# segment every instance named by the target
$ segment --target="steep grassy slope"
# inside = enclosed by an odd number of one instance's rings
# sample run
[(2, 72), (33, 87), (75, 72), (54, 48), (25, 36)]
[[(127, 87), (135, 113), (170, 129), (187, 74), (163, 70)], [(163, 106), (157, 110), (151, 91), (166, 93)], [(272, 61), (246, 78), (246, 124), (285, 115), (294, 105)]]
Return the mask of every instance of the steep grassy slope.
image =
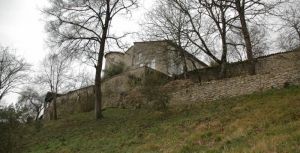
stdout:
[(236, 152), (300, 152), (300, 87), (291, 87), (287, 89), (276, 89), (261, 93), (255, 93), (251, 95), (210, 102), (171, 107), (167, 113), (160, 113), (151, 111), (144, 109), (135, 110), (117, 109), (108, 109), (104, 111), (104, 118), (96, 122), (93, 119), (93, 112), (71, 115), (56, 121), (51, 121), (45, 122), (43, 128), (40, 132), (28, 134), (23, 142), (18, 146), (16, 151), (25, 152), (62, 152), (66, 153), (71, 152), (103, 152), (107, 153), (126, 152)]

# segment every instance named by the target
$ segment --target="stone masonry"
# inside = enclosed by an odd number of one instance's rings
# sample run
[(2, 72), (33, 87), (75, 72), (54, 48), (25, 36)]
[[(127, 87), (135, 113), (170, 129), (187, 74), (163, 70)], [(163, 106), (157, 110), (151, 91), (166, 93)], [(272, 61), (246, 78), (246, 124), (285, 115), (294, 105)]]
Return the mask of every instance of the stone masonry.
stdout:
[[(243, 95), (250, 94), (254, 92), (259, 92), (274, 88), (281, 88), (285, 85), (300, 85), (300, 48), (297, 51), (285, 52), (258, 58), (256, 60), (256, 68), (257, 74), (252, 76), (246, 75), (243, 64), (234, 64), (233, 66), (229, 66), (229, 72), (235, 72), (236, 74), (230, 78), (228, 78), (221, 80), (216, 80), (214, 74), (215, 69), (208, 68), (207, 74), (202, 74), (202, 78), (208, 79), (199, 83), (196, 80), (187, 86), (182, 87), (174, 81), (174, 85), (169, 91), (171, 94), (171, 98), (170, 102), (172, 105), (193, 103), (198, 102), (206, 102), (219, 99)], [(145, 101), (138, 96), (132, 95), (138, 91), (138, 88), (132, 80), (139, 81), (148, 69), (157, 72), (147, 67), (142, 67), (116, 76), (104, 81), (102, 84), (103, 98), (103, 108), (112, 107), (133, 108), (130, 103), (123, 102), (128, 97), (136, 98), (134, 102), (144, 103)], [(78, 93), (88, 93), (87, 95), (93, 96), (93, 86), (77, 90), (69, 93), (64, 96), (58, 98), (58, 115), (60, 117), (67, 114), (73, 113), (75, 104), (78, 103)], [(47, 109), (44, 115), (44, 119), (50, 119), (52, 111), (52, 104)], [(62, 108), (68, 108), (67, 111), (59, 111)], [(93, 103), (93, 99), (90, 99), (88, 102)], [(74, 99), (67, 101), (62, 99)]]

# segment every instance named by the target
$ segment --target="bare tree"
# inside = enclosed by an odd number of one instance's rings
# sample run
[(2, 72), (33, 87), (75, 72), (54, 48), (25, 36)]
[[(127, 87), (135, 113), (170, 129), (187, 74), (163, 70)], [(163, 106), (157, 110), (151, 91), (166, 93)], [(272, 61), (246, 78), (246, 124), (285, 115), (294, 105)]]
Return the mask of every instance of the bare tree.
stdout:
[(255, 73), (255, 68), (252, 51), (252, 46), (249, 32), (248, 27), (246, 20), (246, 9), (254, 7), (258, 7), (257, 4), (258, 6), (260, 2), (255, 0), (256, 1), (251, 0), (247, 1), (243, 0), (242, 1), (238, 0), (235, 0), (233, 4), (235, 5), (233, 5), (235, 9), (238, 13), (238, 16), (240, 20), (240, 23), (241, 27), (237, 27), (241, 29), (243, 36), (244, 42), (245, 40), (246, 52), (247, 58), (249, 62), (248, 63), (248, 72), (250, 75), (254, 75)]
[(23, 107), (27, 108), (27, 112), (32, 115), (35, 116), (35, 120), (38, 120), (39, 116), (40, 116), (41, 112), (44, 108), (44, 96), (40, 95), (38, 91), (37, 91), (32, 87), (26, 86), (28, 87), (24, 87), (20, 93), (19, 92), (20, 96), (18, 102), (19, 105)]
[(95, 119), (97, 120), (103, 116), (101, 110), (101, 74), (104, 51), (106, 49), (108, 40), (114, 40), (120, 46), (119, 38), (124, 36), (115, 36), (109, 31), (113, 18), (118, 14), (126, 14), (130, 13), (130, 9), (137, 5), (137, 0), (82, 0), (78, 1), (60, 0), (49, 0), (51, 7), (46, 9), (42, 12), (47, 15), (47, 25), (46, 29), (49, 34), (49, 42), (55, 45), (59, 45), (64, 53), (68, 53), (72, 55), (78, 56), (83, 60), (92, 62), (96, 71), (94, 85), (95, 83)]
[(20, 88), (21, 83), (22, 85), (26, 79), (27, 75), (27, 73), (30, 69), (30, 65), (22, 58), (20, 58), (13, 52), (11, 48), (7, 47), (4, 47), (0, 45), (0, 101), (6, 95), (11, 92), (16, 92), (15, 90), (19, 88)]
[[(253, 58), (255, 58), (266, 55), (269, 48), (267, 44), (268, 35), (266, 30), (264, 26), (254, 25), (249, 28), (249, 34), (251, 39), (252, 53)], [(228, 55), (229, 61), (243, 61), (247, 60), (246, 48), (246, 44), (244, 43), (243, 34), (241, 30), (231, 29), (232, 31), (228, 36), (229, 50)]]
[[(253, 75), (256, 73), (255, 70), (255, 66), (254, 57), (257, 51), (257, 42), (252, 42), (259, 38), (258, 35), (252, 35), (254, 34), (258, 34), (257, 31), (251, 34), (250, 32), (250, 28), (252, 27), (256, 27), (257, 28), (260, 23), (261, 26), (261, 22), (262, 21), (258, 20), (266, 16), (270, 11), (272, 9), (277, 5), (281, 3), (281, 1), (279, 0), (272, 1), (252, 0), (226, 0), (224, 1), (233, 2), (230, 6), (232, 8), (236, 11), (231, 13), (235, 13), (236, 18), (239, 23), (240, 24), (230, 24), (231, 28), (234, 28), (241, 31), (243, 37), (242, 38), (243, 41), (242, 44), (245, 47), (248, 64), (248, 74)], [(253, 22), (252, 25), (249, 26), (249, 22)], [(236, 47), (236, 45), (240, 45), (242, 43), (238, 44), (234, 44)], [(254, 22), (259, 21), (259, 24)], [(256, 45), (255, 47), (253, 46)]]
[(143, 27), (142, 32), (144, 33), (140, 36), (143, 38), (151, 41), (164, 40), (170, 40), (174, 45), (170, 49), (178, 55), (171, 58), (175, 61), (182, 64), (183, 68), (184, 78), (188, 78), (186, 57), (187, 58), (185, 50), (190, 47), (191, 44), (186, 37), (186, 30), (189, 22), (186, 14), (179, 10), (175, 7), (173, 2), (169, 0), (170, 1), (162, 1), (158, 0), (154, 3), (156, 4), (151, 11), (150, 11), (145, 15), (144, 20), (140, 23)]
[(196, 0), (191, 1), (179, 0), (171, 0), (176, 4), (178, 9), (185, 13), (190, 23), (190, 26), (187, 32), (188, 39), (199, 51), (203, 52), (220, 65), (221, 65), (221, 68), (219, 77), (222, 78), (226, 77), (227, 54), (228, 46), (227, 42), (228, 26), (232, 19), (228, 12), (230, 11), (230, 7), (229, 7), (232, 2), (211, 0), (196, 1)]
[(82, 69), (76, 72), (71, 72), (70, 74), (72, 75), (68, 76), (67, 87), (67, 88), (71, 90), (75, 90), (86, 87), (93, 85), (93, 83), (92, 74), (88, 71), (85, 70), (88, 68), (84, 67), (82, 68), (80, 68)]
[(299, 12), (300, 8), (300, 2), (296, 0), (293, 0), (288, 3), (286, 3), (276, 8), (275, 12), (274, 10), (274, 15), (276, 15), (279, 19), (281, 24), (279, 25), (280, 27), (279, 31), (280, 31), (279, 43), (281, 48), (287, 50), (291, 50), (295, 48), (300, 46), (300, 16)]
[(57, 96), (58, 92), (63, 88), (63, 85), (68, 75), (69, 70), (70, 66), (70, 61), (63, 56), (58, 55), (60, 54), (55, 53), (51, 53), (51, 54), (46, 55), (41, 64), (41, 72), (39, 76), (38, 75), (38, 80), (39, 82), (48, 86), (50, 90), (53, 95), (54, 118), (56, 121), (57, 119), (57, 110), (56, 106)]

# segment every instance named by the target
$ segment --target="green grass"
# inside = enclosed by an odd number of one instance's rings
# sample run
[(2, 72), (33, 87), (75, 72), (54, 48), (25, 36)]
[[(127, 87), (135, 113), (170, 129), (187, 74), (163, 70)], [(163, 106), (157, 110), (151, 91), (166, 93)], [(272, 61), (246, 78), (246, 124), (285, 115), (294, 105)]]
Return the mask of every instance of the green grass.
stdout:
[(181, 153), (200, 152), (216, 153), (221, 152), (229, 153), (234, 152), (288, 152), (293, 153), (300, 152), (300, 86), (294, 86), (287, 89), (276, 89), (261, 93), (255, 93), (250, 95), (204, 103), (176, 106), (170, 107), (169, 111), (165, 113), (155, 112), (145, 109), (139, 109), (135, 110), (111, 108), (104, 111), (104, 118), (98, 121), (93, 121), (93, 112), (84, 113), (67, 116), (57, 121), (49, 121), (43, 122), (43, 129), (39, 132), (29, 131), (27, 135), (23, 138), (24, 141), (17, 146), (15, 152), (63, 152), (61, 153), (86, 152), (96, 153), (103, 152), (107, 153), (126, 152), (139, 152), (143, 153), (150, 152), (177, 152)]

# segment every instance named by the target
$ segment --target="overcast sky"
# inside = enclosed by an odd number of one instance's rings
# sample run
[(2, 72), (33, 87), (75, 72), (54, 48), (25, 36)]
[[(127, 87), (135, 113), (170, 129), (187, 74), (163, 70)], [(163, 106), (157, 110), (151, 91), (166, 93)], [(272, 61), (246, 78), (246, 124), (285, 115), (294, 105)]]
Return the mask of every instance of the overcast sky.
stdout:
[[(43, 44), (47, 36), (44, 30), (45, 23), (43, 20), (43, 16), (40, 10), (41, 9), (48, 5), (47, 0), (0, 0), (0, 44), (3, 46), (8, 46), (15, 49), (18, 56), (25, 58), (27, 62), (33, 65), (33, 69), (36, 69), (38, 64), (43, 58), (47, 51), (47, 47)], [(150, 8), (153, 0), (142, 0), (142, 7), (139, 9), (139, 13), (133, 13), (133, 19), (127, 20), (129, 19), (124, 20), (119, 18), (117, 22), (115, 19), (113, 22), (113, 29), (117, 29), (118, 32), (134, 30), (137, 30), (138, 28), (137, 20), (141, 17), (141, 15), (145, 10)], [(7, 103), (16, 102), (18, 95), (16, 94), (10, 94), (4, 97), (3, 101)]]
[[(3, 46), (7, 46), (16, 49), (17, 56), (18, 55), (25, 58), (27, 62), (33, 65), (37, 65), (40, 59), (42, 59), (45, 53), (44, 42), (46, 35), (44, 32), (44, 23), (45, 22), (41, 21), (42, 17), (41, 13), (37, 8), (41, 8), (47, 4), (47, 0), (0, 0), (0, 44)], [(17, 101), (17, 94), (11, 94), (3, 98), (4, 102), (8, 103)]]
[[(9, 46), (16, 49), (17, 56), (18, 55), (25, 58), (27, 62), (35, 66), (42, 60), (47, 50), (46, 45), (45, 47), (44, 42), (47, 36), (44, 31), (44, 27), (45, 23), (42, 19), (44, 19), (39, 9), (40, 9), (48, 5), (47, 0), (0, 0), (0, 44), (3, 46)], [(126, 30), (133, 29), (137, 29), (138, 25), (136, 23), (137, 18), (141, 17), (141, 13), (137, 13), (133, 15), (135, 19), (131, 19), (131, 21), (124, 21), (126, 20), (118, 21), (113, 21), (114, 28), (119, 30), (123, 28)], [(3, 98), (6, 103), (15, 102), (17, 101), (17, 94), (11, 94)], [(149, 8), (151, 4), (151, 0), (145, 0), (145, 7)], [(142, 8), (141, 10), (146, 10)]]
[(0, 0), (0, 42), (2, 46), (11, 46), (17, 50), (17, 54), (27, 59), (28, 62), (34, 65), (38, 63), (38, 59), (41, 59), (44, 55), (45, 52), (44, 47), (44, 42), (46, 35), (44, 32), (44, 23), (45, 22), (41, 21), (42, 17), (41, 13), (38, 9), (39, 6), (41, 8), (47, 4), (47, 0)]

